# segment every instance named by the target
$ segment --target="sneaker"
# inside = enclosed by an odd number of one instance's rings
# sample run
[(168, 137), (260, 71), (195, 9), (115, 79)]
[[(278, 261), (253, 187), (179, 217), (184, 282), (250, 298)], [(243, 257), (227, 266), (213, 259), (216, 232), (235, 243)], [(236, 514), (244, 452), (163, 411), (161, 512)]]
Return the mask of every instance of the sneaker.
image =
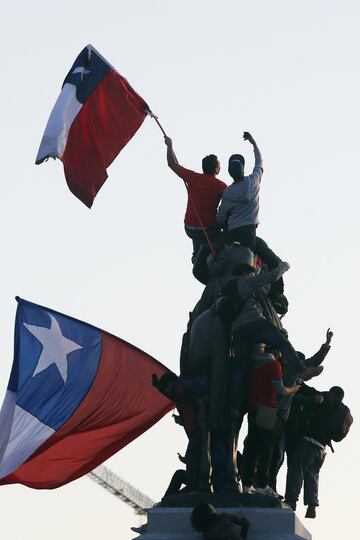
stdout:
[(297, 506), (296, 502), (290, 501), (286, 499), (285, 498), (284, 504), (288, 506), (290, 508), (295, 512), (296, 510), (296, 506)]
[(243, 488), (243, 493), (252, 494), (256, 493), (256, 488), (252, 485), (248, 486), (244, 485)]
[(309, 505), (307, 509), (307, 511), (305, 515), (306, 518), (315, 518), (316, 516), (316, 506)]
[(256, 493), (262, 494), (274, 497), (275, 498), (279, 498), (279, 496), (277, 492), (272, 489), (268, 484), (266, 487), (262, 488), (256, 488)]
[(145, 534), (147, 531), (147, 524), (143, 524), (142, 526), (136, 527), (131, 527), (131, 530), (136, 533), (141, 534)]

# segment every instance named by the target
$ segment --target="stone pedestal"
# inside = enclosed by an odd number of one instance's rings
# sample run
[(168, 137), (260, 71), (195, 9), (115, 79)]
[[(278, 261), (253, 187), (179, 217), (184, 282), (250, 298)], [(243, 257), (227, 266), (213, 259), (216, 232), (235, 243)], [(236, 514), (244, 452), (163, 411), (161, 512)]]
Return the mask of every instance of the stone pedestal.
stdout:
[[(218, 512), (227, 512), (240, 515), (246, 517), (251, 524), (249, 529), (248, 540), (311, 540), (311, 536), (292, 510), (287, 508), (268, 508), (234, 507), (220, 508), (216, 507)], [(194, 532), (190, 522), (190, 516), (193, 508), (178, 508), (156, 507), (148, 510), (148, 527), (146, 533), (135, 538), (138, 540), (201, 540), (201, 534)]]

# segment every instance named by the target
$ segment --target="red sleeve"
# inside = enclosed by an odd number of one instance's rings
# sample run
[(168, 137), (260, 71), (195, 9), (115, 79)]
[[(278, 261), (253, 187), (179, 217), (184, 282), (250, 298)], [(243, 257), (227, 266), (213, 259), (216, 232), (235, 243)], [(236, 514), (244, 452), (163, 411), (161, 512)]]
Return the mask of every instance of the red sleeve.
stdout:
[(270, 374), (272, 382), (273, 381), (277, 381), (282, 382), (282, 371), (281, 364), (277, 361), (273, 362), (272, 361), (270, 365), (271, 367)]
[(203, 176), (193, 171), (180, 166), (176, 174), (185, 181), (189, 185), (190, 185), (195, 181), (196, 181), (198, 176)]
[(219, 189), (219, 193), (222, 194), (228, 186), (227, 185), (227, 184), (220, 180), (218, 180)]

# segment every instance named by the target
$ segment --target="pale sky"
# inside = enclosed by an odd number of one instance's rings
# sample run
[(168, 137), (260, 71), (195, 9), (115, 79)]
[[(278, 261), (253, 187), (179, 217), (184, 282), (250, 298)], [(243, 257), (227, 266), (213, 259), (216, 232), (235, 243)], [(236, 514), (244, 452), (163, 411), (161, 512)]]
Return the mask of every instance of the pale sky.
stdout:
[[(285, 278), (290, 310), (283, 322), (296, 349), (312, 355), (324, 340), (326, 330), (330, 325), (335, 335), (322, 377), (312, 382), (323, 391), (334, 385), (342, 386), (355, 420), (348, 438), (328, 453), (320, 478), (320, 506), (316, 520), (305, 520), (302, 503), (297, 513), (316, 540), (333, 540), (354, 535), (360, 478), (357, 463), (359, 453), (358, 350), (358, 272), (359, 188), (356, 164), (359, 117), (359, 9), (357, 0), (304, 0), (297, 2), (282, 0), (165, 1), (65, 0), (55, 6), (44, 0), (14, 1), (3, 6), (0, 39), (2, 47), (1, 132), (3, 179), (0, 216), (2, 235), (1, 337), (0, 390), (4, 395), (12, 363), (15, 295), (93, 323), (141, 348), (178, 373), (179, 350), (188, 315), (203, 290), (191, 275), (191, 242), (182, 230), (186, 196), (183, 184), (167, 167), (162, 135), (154, 121), (148, 118), (108, 171), (109, 178), (89, 211), (67, 189), (60, 161), (33, 165), (45, 126), (63, 80), (79, 51), (91, 42), (151, 106), (172, 139), (180, 163), (199, 172), (203, 155), (216, 152), (223, 166), (219, 177), (229, 184), (226, 162), (232, 152), (244, 153), (249, 171), (253, 164), (250, 144), (242, 142), (242, 131), (251, 131), (263, 154), (265, 170), (261, 192), (259, 233), (291, 267)], [(86, 477), (55, 491), (35, 491), (22, 486), (0, 486), (1, 537), (13, 540), (94, 540), (99, 538), (129, 540), (135, 536), (128, 527), (139, 523), (132, 510)], [(156, 500), (160, 499), (174, 470), (178, 467), (176, 451), (184, 452), (187, 439), (170, 415), (106, 463), (113, 471)], [(284, 470), (279, 481), (279, 493), (284, 492)]]

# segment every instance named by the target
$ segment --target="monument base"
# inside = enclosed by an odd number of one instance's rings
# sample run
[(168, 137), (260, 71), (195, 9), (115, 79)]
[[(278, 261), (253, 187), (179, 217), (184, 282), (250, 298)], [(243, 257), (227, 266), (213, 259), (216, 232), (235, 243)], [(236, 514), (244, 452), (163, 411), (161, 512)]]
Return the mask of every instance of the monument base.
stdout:
[[(250, 523), (250, 527), (248, 536), (248, 540), (311, 540), (311, 535), (303, 525), (292, 510), (288, 508), (257, 508), (242, 506), (244, 507), (231, 507), (221, 508), (217, 507), (218, 512), (226, 512), (239, 515), (248, 519)], [(193, 508), (165, 507), (155, 507), (148, 510), (148, 523), (147, 532), (135, 538), (138, 540), (201, 540), (202, 535), (194, 531), (191, 525), (190, 516)]]

